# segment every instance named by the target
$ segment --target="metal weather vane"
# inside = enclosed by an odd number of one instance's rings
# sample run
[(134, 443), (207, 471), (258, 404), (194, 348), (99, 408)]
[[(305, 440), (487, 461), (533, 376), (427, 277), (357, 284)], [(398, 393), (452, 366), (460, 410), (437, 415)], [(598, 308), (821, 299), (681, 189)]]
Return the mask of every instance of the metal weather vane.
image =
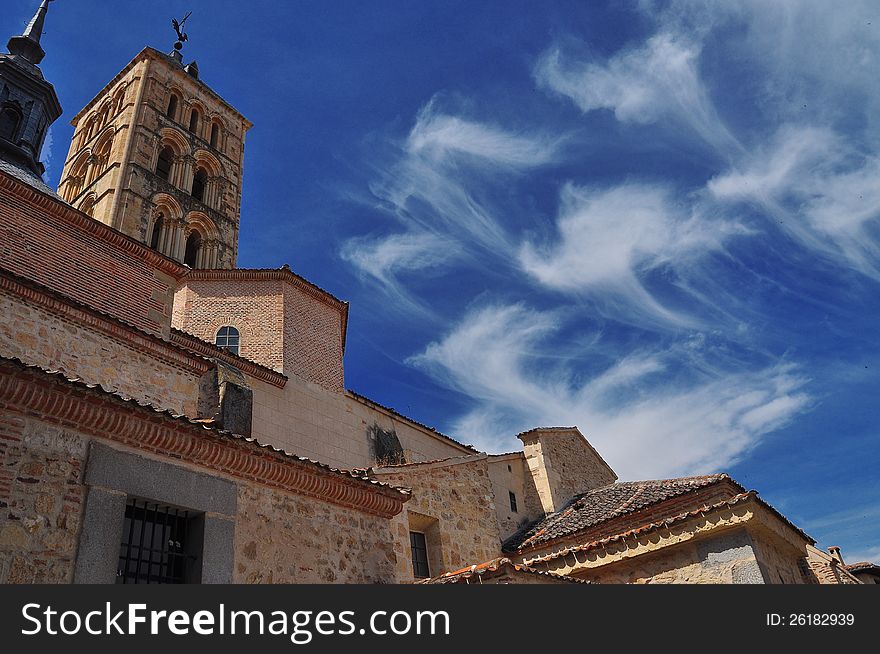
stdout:
[(173, 18), (172, 21), (172, 25), (177, 35), (178, 39), (174, 46), (177, 51), (181, 50), (184, 42), (188, 41), (188, 35), (183, 31), (185, 24), (192, 13), (190, 10), (181, 21)]

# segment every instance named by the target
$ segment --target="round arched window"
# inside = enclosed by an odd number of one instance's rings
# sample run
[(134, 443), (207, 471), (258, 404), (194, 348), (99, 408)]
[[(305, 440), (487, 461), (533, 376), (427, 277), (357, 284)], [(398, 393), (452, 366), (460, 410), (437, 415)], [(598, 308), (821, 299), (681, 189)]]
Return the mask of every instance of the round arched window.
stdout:
[(225, 348), (237, 356), (239, 352), (240, 336), (239, 332), (235, 327), (229, 326), (223, 326), (218, 331), (215, 337), (215, 344), (219, 347)]

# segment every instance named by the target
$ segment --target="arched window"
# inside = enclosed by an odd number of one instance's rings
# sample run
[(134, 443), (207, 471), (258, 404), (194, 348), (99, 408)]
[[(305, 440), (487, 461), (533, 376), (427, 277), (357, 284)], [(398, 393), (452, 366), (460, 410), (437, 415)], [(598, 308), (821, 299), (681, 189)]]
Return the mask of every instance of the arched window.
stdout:
[(21, 121), (21, 115), (17, 110), (12, 107), (4, 107), (0, 112), (0, 137), (9, 141), (14, 141)]
[(204, 202), (205, 192), (208, 181), (208, 176), (207, 172), (204, 168), (199, 167), (194, 176), (191, 193), (192, 197), (199, 201)]
[(158, 251), (161, 234), (164, 224), (164, 215), (159, 212), (154, 222), (150, 239), (150, 247)]
[(166, 146), (160, 151), (157, 162), (156, 169), (156, 174), (163, 179), (169, 182), (174, 157), (174, 153), (170, 146)]
[(95, 203), (95, 199), (93, 195), (89, 195), (80, 205), (80, 211), (81, 211), (91, 217), (94, 217)]
[(178, 99), (176, 95), (172, 93), (169, 99), (166, 115), (169, 119), (173, 120), (177, 120)]
[(184, 263), (192, 268), (196, 268), (198, 264), (200, 250), (202, 243), (202, 239), (201, 234), (194, 229), (187, 238), (185, 250)]
[(199, 122), (200, 118), (199, 111), (196, 107), (193, 107), (191, 112), (189, 128), (189, 131), (194, 134), (198, 134)]
[(219, 329), (215, 338), (215, 344), (220, 347), (224, 348), (237, 355), (239, 354), (239, 345), (240, 337), (239, 332), (235, 327), (229, 326), (224, 326)]
[(218, 123), (212, 123), (210, 137), (210, 143), (211, 147), (215, 149), (218, 147), (219, 139), (219, 135), (220, 131)]

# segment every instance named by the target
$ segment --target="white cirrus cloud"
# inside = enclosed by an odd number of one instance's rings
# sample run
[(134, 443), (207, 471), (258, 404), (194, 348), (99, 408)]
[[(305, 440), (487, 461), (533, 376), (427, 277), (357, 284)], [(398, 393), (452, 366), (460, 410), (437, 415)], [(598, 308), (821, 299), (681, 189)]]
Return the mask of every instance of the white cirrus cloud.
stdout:
[(472, 311), (449, 334), (409, 360), (443, 385), (472, 397), (476, 406), (453, 425), (452, 431), (459, 437), (490, 451), (514, 449), (518, 444), (512, 435), (523, 429), (541, 425), (577, 424), (623, 478), (639, 478), (711, 472), (733, 464), (769, 433), (781, 427), (810, 406), (810, 398), (803, 388), (807, 381), (791, 364), (779, 363), (754, 370), (741, 371), (703, 365), (699, 374), (684, 382), (668, 372), (681, 353), (671, 350), (633, 352), (586, 379), (573, 375), (571, 367), (582, 353), (570, 352), (562, 358), (560, 346), (550, 346), (549, 339), (560, 326), (558, 315), (531, 310), (521, 305), (493, 305)]
[(694, 212), (693, 207), (675, 202), (670, 190), (661, 184), (627, 183), (616, 187), (597, 189), (567, 184), (562, 191), (556, 228), (559, 235), (550, 244), (525, 241), (519, 250), (519, 261), (524, 271), (545, 286), (561, 291), (612, 295), (625, 304), (626, 311), (649, 315), (673, 322), (688, 322), (685, 318), (667, 309), (647, 291), (640, 280), (640, 273), (663, 264), (680, 266), (685, 260), (692, 260), (708, 251), (721, 249), (725, 240), (734, 234), (745, 233), (737, 224), (708, 219)]
[(749, 202), (757, 206), (780, 227), (809, 247), (875, 278), (880, 278), (880, 245), (877, 238), (880, 227), (880, 158), (872, 154), (866, 154), (831, 129), (797, 125), (783, 125), (769, 144), (745, 158), (734, 168), (711, 179), (707, 188), (717, 200)]
[(619, 121), (626, 123), (647, 124), (665, 120), (688, 126), (705, 141), (726, 151), (740, 148), (720, 119), (699, 73), (700, 44), (673, 33), (658, 33), (639, 46), (622, 51), (606, 61), (576, 60), (566, 56), (559, 47), (551, 48), (539, 59), (534, 72), (537, 83), (571, 100), (585, 113), (601, 109), (611, 110)]

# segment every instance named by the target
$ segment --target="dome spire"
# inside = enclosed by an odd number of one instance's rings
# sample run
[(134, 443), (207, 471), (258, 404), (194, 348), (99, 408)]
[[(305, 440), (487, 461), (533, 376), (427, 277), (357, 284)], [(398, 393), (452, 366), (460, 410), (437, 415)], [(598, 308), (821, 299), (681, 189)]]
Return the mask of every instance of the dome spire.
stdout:
[(41, 4), (21, 35), (12, 37), (9, 41), (7, 47), (11, 54), (20, 56), (35, 65), (39, 64), (46, 54), (40, 43), (49, 3), (54, 0), (42, 0)]

